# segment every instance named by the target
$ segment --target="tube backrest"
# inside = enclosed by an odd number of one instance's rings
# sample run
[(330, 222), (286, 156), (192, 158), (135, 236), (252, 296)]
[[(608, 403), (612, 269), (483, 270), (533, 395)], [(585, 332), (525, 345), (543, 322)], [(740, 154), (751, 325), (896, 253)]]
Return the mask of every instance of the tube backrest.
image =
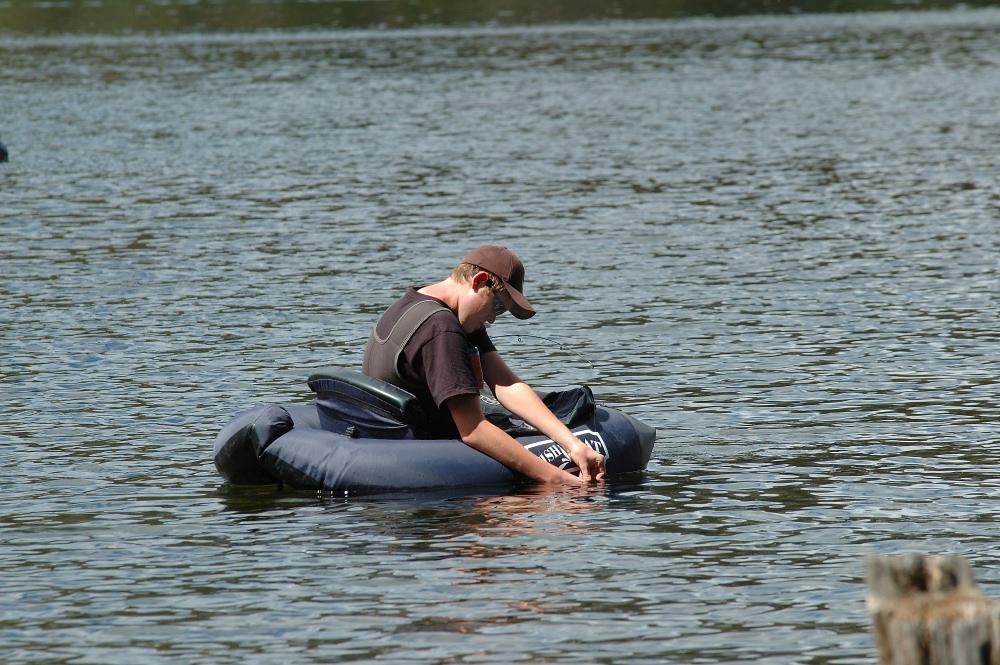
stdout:
[(426, 419), (418, 399), (411, 393), (386, 382), (367, 376), (356, 371), (340, 368), (323, 368), (310, 375), (307, 383), (320, 400), (334, 399), (361, 407), (379, 415), (419, 429), (424, 426)]

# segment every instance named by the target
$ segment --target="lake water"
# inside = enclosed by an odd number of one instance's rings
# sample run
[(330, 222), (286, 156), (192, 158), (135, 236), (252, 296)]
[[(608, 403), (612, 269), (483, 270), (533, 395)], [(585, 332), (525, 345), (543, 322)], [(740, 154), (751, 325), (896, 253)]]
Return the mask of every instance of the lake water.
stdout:
[[(8, 34), (0, 38), (0, 134), (11, 160), (0, 166), (0, 406), (4, 415), (0, 438), (0, 660), (8, 664), (263, 663), (823, 663), (873, 663), (862, 563), (866, 553), (958, 553), (970, 560), (987, 595), (1000, 598), (1000, 425), (998, 368), (1000, 269), (1000, 9), (483, 27), (137, 35)], [(540, 312), (532, 321), (501, 320), (493, 333), (510, 365), (538, 388), (590, 384), (600, 400), (657, 426), (659, 439), (648, 472), (582, 490), (470, 491), (461, 495), (351, 498), (223, 485), (211, 462), (212, 438), (233, 413), (259, 403), (308, 401), (305, 378), (314, 367), (360, 365), (362, 343), (377, 315), (408, 285), (442, 278), (469, 247), (485, 242), (509, 245), (528, 265), (527, 294)]]

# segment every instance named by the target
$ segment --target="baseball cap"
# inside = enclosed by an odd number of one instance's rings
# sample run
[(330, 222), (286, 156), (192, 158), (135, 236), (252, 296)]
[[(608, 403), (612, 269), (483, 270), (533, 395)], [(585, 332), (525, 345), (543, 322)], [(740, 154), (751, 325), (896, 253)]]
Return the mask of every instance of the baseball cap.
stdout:
[(523, 264), (514, 253), (505, 247), (490, 245), (483, 245), (472, 250), (464, 257), (463, 262), (475, 265), (497, 276), (503, 283), (513, 302), (511, 312), (517, 319), (528, 319), (534, 315), (535, 311), (522, 293), (525, 272)]

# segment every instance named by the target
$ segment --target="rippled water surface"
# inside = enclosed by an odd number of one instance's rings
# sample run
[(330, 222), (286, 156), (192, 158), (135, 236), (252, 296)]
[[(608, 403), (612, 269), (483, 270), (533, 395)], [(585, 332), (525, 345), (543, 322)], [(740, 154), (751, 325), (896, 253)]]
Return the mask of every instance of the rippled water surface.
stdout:
[[(1000, 11), (967, 11), (403, 31), (0, 38), (0, 135), (11, 156), (0, 168), (0, 308), (2, 345), (0, 660), (6, 663), (869, 663), (874, 657), (864, 599), (862, 558), (867, 552), (956, 552), (970, 559), (987, 594), (1000, 597), (998, 390), (1000, 203)], [(357, 366), (369, 325), (407, 285), (442, 278), (468, 247), (485, 241), (510, 245), (528, 264), (527, 293), (541, 314), (528, 322), (500, 321), (493, 331), (510, 364), (539, 388), (589, 383), (600, 400), (655, 424), (660, 436), (648, 471), (586, 490), (523, 490), (358, 499), (222, 485), (211, 461), (212, 439), (229, 417), (254, 403), (308, 401), (304, 377), (316, 366)]]

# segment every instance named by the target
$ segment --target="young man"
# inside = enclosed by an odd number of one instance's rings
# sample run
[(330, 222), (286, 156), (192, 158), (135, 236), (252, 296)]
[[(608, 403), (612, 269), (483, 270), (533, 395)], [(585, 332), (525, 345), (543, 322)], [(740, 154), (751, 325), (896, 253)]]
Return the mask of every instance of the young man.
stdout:
[[(410, 290), (386, 310), (374, 328), (366, 346), (362, 373), (391, 383), (417, 395), (430, 419), (429, 430), (439, 437), (460, 437), (466, 444), (494, 458), (512, 470), (541, 482), (575, 484), (604, 479), (604, 457), (578, 440), (545, 405), (532, 388), (518, 378), (499, 355), (485, 328), (506, 311), (523, 320), (536, 313), (522, 293), (525, 267), (508, 248), (485, 245), (470, 251), (446, 280)], [(526, 450), (520, 443), (484, 418), (479, 396), (483, 381), (506, 409), (564, 447), (580, 470), (579, 477), (557, 468)]]

